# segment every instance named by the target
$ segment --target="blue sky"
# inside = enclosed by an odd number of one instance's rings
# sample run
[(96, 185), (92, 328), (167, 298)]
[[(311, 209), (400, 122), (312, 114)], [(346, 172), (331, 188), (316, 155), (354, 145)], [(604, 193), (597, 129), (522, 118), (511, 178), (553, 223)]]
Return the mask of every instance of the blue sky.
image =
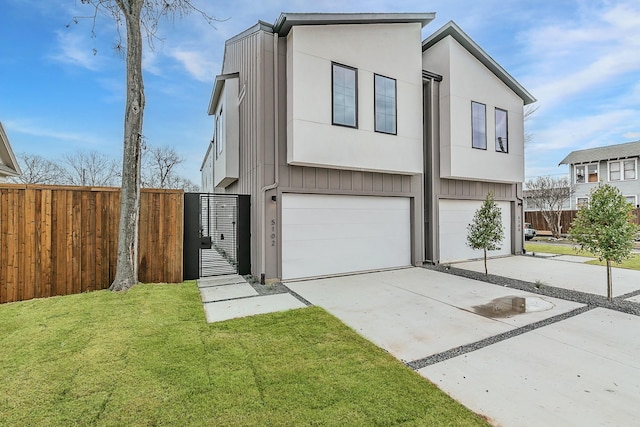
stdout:
[[(200, 184), (199, 169), (213, 130), (213, 120), (206, 114), (214, 78), (220, 71), (225, 40), (261, 20), (273, 23), (282, 12), (436, 12), (436, 19), (423, 30), (424, 38), (450, 20), (455, 22), (538, 99), (539, 109), (527, 125), (534, 138), (526, 150), (526, 176), (567, 173), (566, 166), (558, 167), (559, 161), (571, 150), (640, 140), (640, 3), (636, 0), (540, 0), (527, 2), (496, 0), (470, 1), (455, 0), (419, 1), (257, 1), (240, 0), (223, 2), (194, 0), (194, 4), (214, 16), (224, 19), (212, 28), (196, 15), (162, 23), (154, 51), (147, 49), (144, 56), (146, 103), (143, 134), (151, 145), (173, 145), (186, 160), (179, 173)], [(117, 39), (114, 23), (99, 17), (93, 39), (89, 19), (66, 28), (73, 17), (91, 14), (91, 9), (77, 0), (0, 0), (0, 117), (15, 152), (37, 153), (53, 159), (82, 148), (121, 158), (125, 87), (124, 60), (113, 51)]]

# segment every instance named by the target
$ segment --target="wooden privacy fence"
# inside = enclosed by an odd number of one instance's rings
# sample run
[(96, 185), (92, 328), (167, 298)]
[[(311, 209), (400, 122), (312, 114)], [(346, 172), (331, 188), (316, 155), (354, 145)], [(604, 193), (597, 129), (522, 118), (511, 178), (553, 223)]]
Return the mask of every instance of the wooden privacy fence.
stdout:
[[(69, 187), (1, 184), (0, 189), (0, 303), (11, 302), (58, 295), (66, 295), (108, 288), (115, 277), (120, 203), (120, 188)], [(139, 281), (151, 283), (168, 282), (182, 282), (183, 210), (183, 190), (143, 189), (141, 193), (139, 240)]]
[[(549, 228), (541, 212), (539, 211), (525, 211), (525, 222), (532, 224), (533, 228), (537, 230), (548, 231)], [(568, 233), (571, 225), (578, 211), (576, 210), (564, 210), (561, 215), (561, 229), (563, 234)], [(640, 224), (640, 209), (635, 208), (632, 212), (635, 224)]]

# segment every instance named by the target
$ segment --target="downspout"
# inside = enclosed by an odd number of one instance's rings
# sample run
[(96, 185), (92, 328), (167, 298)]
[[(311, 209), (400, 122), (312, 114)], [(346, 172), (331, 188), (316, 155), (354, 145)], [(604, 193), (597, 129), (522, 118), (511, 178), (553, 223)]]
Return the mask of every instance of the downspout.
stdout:
[(267, 232), (266, 223), (266, 191), (277, 188), (279, 184), (279, 87), (278, 64), (279, 60), (278, 53), (278, 32), (273, 32), (273, 53), (274, 57), (273, 64), (273, 77), (274, 99), (274, 181), (272, 184), (265, 186), (261, 189), (261, 221), (262, 225), (261, 242), (261, 268), (260, 283), (265, 285), (266, 265), (266, 237)]
[[(521, 233), (513, 237), (517, 244), (519, 238), (521, 239), (522, 249), (521, 253), (526, 255), (526, 251), (524, 247), (524, 242), (523, 231), (522, 227), (525, 220), (524, 201), (523, 197), (521, 198), (518, 194), (518, 183), (515, 183), (515, 189), (516, 207), (515, 220), (518, 221), (518, 216), (520, 217), (519, 220), (515, 225), (517, 230)], [(523, 185), (522, 187), (521, 187), (523, 192)]]

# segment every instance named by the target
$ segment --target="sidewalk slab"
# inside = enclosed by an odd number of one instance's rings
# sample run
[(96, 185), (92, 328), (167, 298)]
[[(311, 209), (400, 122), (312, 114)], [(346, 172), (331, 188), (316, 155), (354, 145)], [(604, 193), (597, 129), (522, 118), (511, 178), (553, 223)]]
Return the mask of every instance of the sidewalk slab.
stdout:
[(290, 294), (276, 294), (272, 295), (258, 296), (247, 298), (204, 303), (204, 308), (207, 322), (210, 323), (242, 317), (288, 310), (293, 309), (306, 307), (307, 306)]
[(212, 302), (229, 299), (253, 296), (257, 296), (258, 294), (252, 286), (245, 282), (245, 283), (226, 285), (204, 287), (200, 288), (201, 298), (202, 302)]
[(406, 362), (419, 359), (486, 338), (575, 309), (581, 304), (545, 297), (543, 298), (554, 305), (550, 310), (518, 314), (507, 318), (490, 318), (476, 313), (474, 307), (489, 303), (496, 298), (512, 296), (534, 296), (525, 292), (421, 268), (410, 268), (397, 270), (288, 283), (288, 287), (312, 303), (324, 308), (374, 343), (388, 351), (397, 358)]
[[(546, 285), (599, 295), (606, 296), (606, 267), (574, 262), (561, 261), (556, 257), (549, 259), (527, 256), (511, 256), (509, 257), (489, 259), (487, 263), (489, 274), (521, 280), (533, 283), (539, 281)], [(612, 268), (613, 291), (614, 297), (626, 294), (640, 289), (640, 271), (617, 268)], [(458, 262), (453, 267), (480, 272), (484, 272), (484, 266), (482, 261)]]
[(212, 286), (228, 285), (233, 284), (243, 283), (247, 283), (245, 279), (241, 276), (237, 274), (233, 274), (229, 275), (215, 276), (201, 278), (197, 280), (198, 286), (200, 288)]
[(597, 258), (579, 256), (575, 255), (559, 255), (554, 258), (554, 260), (581, 263), (585, 263), (587, 262), (596, 260)]
[(492, 424), (510, 427), (577, 425), (581, 426), (615, 425), (619, 426), (636, 425), (640, 416), (640, 407), (636, 404), (640, 391), (640, 360), (637, 356), (640, 351), (640, 317), (599, 308), (582, 314), (463, 355), (420, 369), (419, 373), (433, 382), (454, 398), (472, 410), (488, 416)]
[[(532, 251), (527, 251), (526, 257), (527, 256), (533, 256), (543, 258), (554, 258), (558, 256), (557, 254), (545, 253), (541, 252), (537, 252), (534, 250), (530, 250)], [(535, 255), (532, 254), (536, 253), (535, 254)]]

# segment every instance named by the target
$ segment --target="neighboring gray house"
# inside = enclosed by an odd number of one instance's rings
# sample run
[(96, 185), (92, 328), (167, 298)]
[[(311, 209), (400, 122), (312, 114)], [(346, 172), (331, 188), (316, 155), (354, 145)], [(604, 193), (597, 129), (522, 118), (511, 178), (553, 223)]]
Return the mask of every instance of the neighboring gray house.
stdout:
[(273, 25), (261, 22), (226, 41), (221, 74), (216, 77), (209, 109), (215, 124), (214, 137), (202, 164), (203, 192), (251, 194), (252, 274), (283, 280), (479, 258), (483, 254), (466, 246), (467, 226), (490, 190), (502, 210), (506, 237), (501, 248), (490, 255), (521, 254), (523, 241), (522, 183), (524, 174), (523, 106), (536, 100), (452, 21), (421, 42), (421, 29), (434, 19), (435, 13), (405, 13), (319, 14), (283, 13)]
[(571, 209), (578, 209), (581, 204), (588, 202), (589, 192), (601, 182), (607, 183), (619, 188), (622, 193), (635, 207), (639, 207), (640, 199), (640, 182), (638, 178), (638, 159), (640, 155), (640, 141), (589, 149), (573, 151), (559, 163), (569, 165), (571, 181), (575, 184), (575, 194), (571, 201)]
[(0, 123), (0, 183), (7, 182), (8, 178), (16, 177), (21, 175), (21, 171), (18, 163), (15, 157), (8, 139), (1, 122)]

